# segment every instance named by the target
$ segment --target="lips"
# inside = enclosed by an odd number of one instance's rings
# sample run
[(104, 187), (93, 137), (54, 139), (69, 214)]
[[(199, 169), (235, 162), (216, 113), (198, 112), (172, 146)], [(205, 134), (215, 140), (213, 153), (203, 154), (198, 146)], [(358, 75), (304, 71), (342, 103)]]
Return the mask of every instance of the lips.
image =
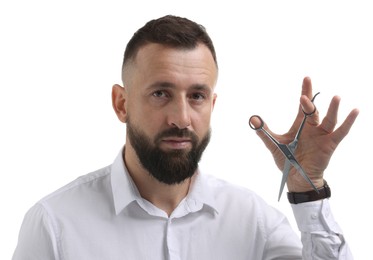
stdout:
[(167, 141), (176, 142), (191, 142), (191, 139), (190, 138), (176, 137), (166, 137), (168, 138), (163, 138), (162, 141), (164, 141), (169, 142)]
[(162, 138), (161, 146), (166, 147), (164, 148), (178, 149), (182, 149), (189, 148), (192, 144), (192, 143), (191, 139), (187, 138), (173, 137)]

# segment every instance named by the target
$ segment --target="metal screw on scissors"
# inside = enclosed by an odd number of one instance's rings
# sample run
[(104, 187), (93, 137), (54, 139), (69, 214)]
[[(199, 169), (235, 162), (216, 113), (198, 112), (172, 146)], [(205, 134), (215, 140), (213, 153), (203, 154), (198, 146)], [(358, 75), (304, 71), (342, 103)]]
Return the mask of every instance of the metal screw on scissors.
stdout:
[[(312, 187), (318, 194), (319, 192), (316, 187), (305, 172), (294, 156), (294, 152), (296, 149), (300, 135), (302, 131), (307, 118), (313, 115), (316, 111), (316, 106), (314, 111), (310, 113), (303, 111), (304, 117), (298, 130), (295, 136), (294, 140), (287, 145), (279, 142), (267, 131), (264, 128), (264, 121), (260, 116), (256, 115), (251, 116), (249, 120), (249, 124), (252, 129), (257, 131), (261, 131), (267, 135), (270, 139), (278, 148), (285, 156), (285, 163), (282, 172), (283, 173), (278, 199), (279, 201), (280, 199), (292, 165), (301, 175)], [(251, 119), (255, 117), (260, 120), (260, 124), (257, 128), (251, 123)], [(311, 101), (314, 102), (315, 98), (321, 92), (317, 92), (319, 93), (315, 94)]]

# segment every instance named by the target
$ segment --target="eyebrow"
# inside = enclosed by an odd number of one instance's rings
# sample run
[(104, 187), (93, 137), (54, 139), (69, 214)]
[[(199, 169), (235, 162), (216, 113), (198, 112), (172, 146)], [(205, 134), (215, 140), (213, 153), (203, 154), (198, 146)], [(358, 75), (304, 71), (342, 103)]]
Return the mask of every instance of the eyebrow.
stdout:
[[(172, 83), (165, 81), (159, 81), (157, 82), (156, 82), (147, 87), (147, 89), (153, 89), (158, 88), (169, 89), (176, 88), (176, 85)], [(208, 86), (204, 84), (194, 84), (190, 86), (190, 89), (196, 90), (203, 91), (210, 93), (211, 93), (211, 88)]]
[(156, 82), (147, 87), (147, 89), (162, 88), (175, 88), (175, 85), (169, 82), (162, 82), (164, 81), (160, 82), (161, 81), (157, 82)]

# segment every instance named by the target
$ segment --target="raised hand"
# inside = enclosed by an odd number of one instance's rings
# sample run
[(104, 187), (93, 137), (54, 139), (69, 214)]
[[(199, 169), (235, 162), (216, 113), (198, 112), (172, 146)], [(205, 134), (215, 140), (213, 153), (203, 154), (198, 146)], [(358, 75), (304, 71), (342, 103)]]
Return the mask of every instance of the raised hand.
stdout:
[[(282, 135), (276, 134), (271, 131), (265, 123), (263, 128), (282, 144), (289, 144), (294, 138), (304, 117), (304, 113), (310, 114), (314, 112), (312, 116), (307, 117), (295, 152), (296, 159), (303, 168), (316, 187), (321, 187), (324, 183), (324, 172), (328, 165), (332, 155), (339, 144), (348, 133), (359, 113), (358, 109), (353, 109), (341, 125), (336, 129), (337, 117), (340, 101), (340, 97), (336, 96), (332, 99), (325, 117), (320, 124), (319, 114), (312, 101), (312, 84), (310, 78), (306, 77), (303, 81), (299, 109), (295, 120), (288, 132)], [(312, 188), (308, 182), (292, 167), (288, 177), (287, 185), (290, 192), (302, 192), (311, 190)], [(284, 156), (274, 143), (261, 131), (256, 131), (272, 154), (276, 164), (281, 171), (284, 166)], [(258, 118), (253, 117), (249, 123), (258, 127), (260, 123)]]

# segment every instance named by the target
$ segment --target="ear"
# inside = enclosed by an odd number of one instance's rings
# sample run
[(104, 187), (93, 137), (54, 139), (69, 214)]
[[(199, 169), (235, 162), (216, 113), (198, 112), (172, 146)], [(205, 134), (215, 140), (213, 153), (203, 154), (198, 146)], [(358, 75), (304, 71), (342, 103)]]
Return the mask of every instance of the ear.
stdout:
[(114, 84), (112, 88), (112, 105), (115, 112), (118, 118), (121, 122), (126, 123), (127, 119), (127, 111), (126, 107), (127, 95), (125, 88), (117, 84)]
[(215, 92), (213, 95), (213, 96), (212, 111), (214, 109), (216, 100), (217, 99), (217, 95)]

